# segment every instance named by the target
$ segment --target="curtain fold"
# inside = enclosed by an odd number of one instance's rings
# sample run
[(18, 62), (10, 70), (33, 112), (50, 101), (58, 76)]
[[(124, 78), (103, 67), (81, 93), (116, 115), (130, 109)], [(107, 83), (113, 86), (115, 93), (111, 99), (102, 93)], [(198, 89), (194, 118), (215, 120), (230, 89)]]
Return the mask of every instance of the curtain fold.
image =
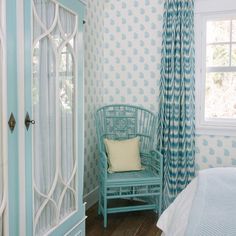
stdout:
[(195, 99), (194, 95), (195, 91), (194, 87), (195, 81), (194, 75), (195, 71), (194, 48), (194, 0), (166, 0), (164, 6), (163, 31), (161, 70), (160, 93), (159, 115), (158, 124), (158, 145), (164, 157), (164, 179), (163, 206), (164, 210), (174, 200), (178, 193), (182, 191), (195, 175)]

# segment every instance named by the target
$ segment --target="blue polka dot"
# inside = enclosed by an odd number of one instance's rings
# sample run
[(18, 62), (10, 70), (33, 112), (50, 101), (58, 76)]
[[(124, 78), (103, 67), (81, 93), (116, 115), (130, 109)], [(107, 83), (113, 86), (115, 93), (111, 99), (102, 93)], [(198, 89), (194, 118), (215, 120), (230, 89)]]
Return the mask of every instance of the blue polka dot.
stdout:
[(133, 95), (132, 100), (135, 104), (137, 102), (137, 98), (138, 97), (134, 96)]
[(214, 149), (210, 148), (209, 150), (209, 154), (212, 155), (216, 154), (215, 153)]
[(203, 156), (202, 158), (202, 162), (205, 163), (209, 162), (208, 161), (208, 158), (207, 160), (206, 156)]
[(220, 157), (216, 157), (216, 163), (218, 164), (222, 164), (222, 159)]
[(141, 87), (139, 90), (139, 94), (141, 95), (145, 92), (144, 91)]
[(224, 156), (229, 156), (230, 154), (228, 149), (224, 149)]
[(208, 145), (208, 142), (205, 138), (203, 141), (203, 145), (206, 146)]
[(236, 141), (232, 141), (232, 147), (235, 148), (236, 148)]
[(149, 0), (145, 0), (145, 4), (147, 7), (150, 3), (150, 1)]

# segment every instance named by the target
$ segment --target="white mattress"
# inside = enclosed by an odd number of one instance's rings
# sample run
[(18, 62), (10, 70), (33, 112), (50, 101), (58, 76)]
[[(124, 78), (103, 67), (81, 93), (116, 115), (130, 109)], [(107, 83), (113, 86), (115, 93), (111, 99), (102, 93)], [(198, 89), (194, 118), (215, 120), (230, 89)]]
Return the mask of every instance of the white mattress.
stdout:
[(192, 180), (192, 181), (177, 197), (174, 201), (163, 213), (160, 217), (157, 223), (157, 227), (161, 229), (163, 233), (162, 232), (162, 236), (183, 236), (185, 232), (187, 226), (188, 220), (189, 215), (192, 204), (193, 199), (196, 191), (197, 185), (197, 180), (196, 178)]

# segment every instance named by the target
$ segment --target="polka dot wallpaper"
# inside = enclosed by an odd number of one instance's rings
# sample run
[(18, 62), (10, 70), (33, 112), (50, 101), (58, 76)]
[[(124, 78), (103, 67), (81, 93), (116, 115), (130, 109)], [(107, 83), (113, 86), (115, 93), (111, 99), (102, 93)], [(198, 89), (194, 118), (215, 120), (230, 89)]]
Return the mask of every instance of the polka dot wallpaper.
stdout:
[(85, 29), (84, 35), (85, 49), (85, 75), (84, 73), (85, 81), (85, 148), (85, 158), (84, 193), (85, 195), (89, 193), (97, 187), (97, 160), (98, 162), (97, 143), (96, 132), (95, 127), (94, 114), (97, 108), (103, 104), (103, 82), (102, 78), (103, 66), (103, 22), (104, 2), (100, 0), (87, 0), (87, 11)]
[[(96, 135), (94, 120), (94, 114), (97, 108), (104, 104), (117, 103), (126, 103), (140, 105), (155, 112), (158, 112), (158, 100), (160, 73), (161, 45), (163, 4), (164, 0), (99, 0), (88, 0), (87, 13), (85, 31), (85, 186), (85, 194), (89, 193), (98, 185), (97, 176), (97, 163), (98, 159)], [(236, 137), (209, 136), (205, 135), (196, 135), (196, 170), (212, 167), (236, 165)]]
[(236, 137), (219, 136), (209, 135), (211, 136), (203, 135), (197, 135), (196, 138), (196, 170), (198, 171), (201, 169), (203, 169), (215, 167), (221, 167), (236, 166)]
[(140, 105), (157, 112), (158, 106), (158, 91), (160, 75), (161, 44), (162, 28), (162, 22), (163, 0), (156, 1), (146, 0), (136, 0), (130, 1), (122, 0), (116, 1), (110, 0), (106, 0), (104, 16), (104, 103), (126, 103)]

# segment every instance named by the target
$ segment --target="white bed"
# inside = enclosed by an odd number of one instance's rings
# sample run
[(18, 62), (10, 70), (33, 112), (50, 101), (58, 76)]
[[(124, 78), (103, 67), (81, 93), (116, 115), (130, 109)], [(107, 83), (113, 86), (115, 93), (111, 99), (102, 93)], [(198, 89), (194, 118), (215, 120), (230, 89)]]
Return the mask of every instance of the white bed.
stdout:
[(163, 213), (159, 219), (157, 223), (157, 227), (161, 229), (163, 233), (161, 234), (164, 236), (169, 236), (167, 235), (176, 236), (183, 236), (188, 222), (188, 219), (192, 203), (196, 190), (197, 183), (197, 179), (195, 178), (178, 196), (175, 200)]
[[(199, 199), (199, 191), (203, 190), (199, 188), (199, 177), (196, 177), (178, 196), (175, 200), (163, 213), (160, 217), (157, 223), (157, 227), (163, 231), (162, 236), (175, 236), (194, 235), (198, 235), (194, 230), (194, 234), (186, 234), (187, 229), (188, 227), (189, 221), (194, 222), (192, 213), (193, 209), (193, 202), (196, 211), (196, 194)], [(236, 168), (213, 168), (215, 169), (200, 171), (205, 174), (209, 172), (211, 174), (211, 178), (215, 179), (212, 177), (217, 176), (216, 185), (212, 191), (219, 191), (219, 194), (212, 194), (214, 201), (218, 201), (222, 204), (217, 204), (217, 212), (223, 212), (219, 214), (224, 215), (221, 226), (217, 230), (221, 231), (230, 228), (228, 235), (235, 235), (236, 226), (236, 218), (232, 220), (232, 215), (234, 212), (236, 216), (236, 204), (233, 203), (234, 199), (236, 199)], [(212, 219), (212, 226), (207, 219), (207, 223), (209, 226), (207, 230), (207, 235), (214, 235), (211, 227), (216, 225), (215, 219)], [(206, 199), (210, 194), (205, 190), (213, 188), (204, 183), (204, 191), (202, 195), (206, 195)], [(203, 206), (202, 210), (208, 208), (205, 207), (206, 203), (205, 200), (201, 200)], [(217, 214), (216, 219), (220, 218), (222, 217)], [(230, 220), (228, 221), (224, 220), (227, 216)], [(217, 199), (216, 195), (219, 195), (219, 199)], [(197, 222), (201, 221), (198, 218), (196, 221)], [(200, 216), (205, 214), (206, 213), (201, 213)], [(213, 209), (214, 215), (215, 213), (215, 209)], [(225, 200), (223, 199), (227, 199), (227, 204)], [(228, 203), (231, 204), (229, 208)], [(232, 206), (234, 210), (231, 209), (231, 205)], [(226, 177), (224, 180), (224, 175)], [(221, 235), (220, 233), (216, 235)], [(222, 188), (222, 192), (220, 192)]]

